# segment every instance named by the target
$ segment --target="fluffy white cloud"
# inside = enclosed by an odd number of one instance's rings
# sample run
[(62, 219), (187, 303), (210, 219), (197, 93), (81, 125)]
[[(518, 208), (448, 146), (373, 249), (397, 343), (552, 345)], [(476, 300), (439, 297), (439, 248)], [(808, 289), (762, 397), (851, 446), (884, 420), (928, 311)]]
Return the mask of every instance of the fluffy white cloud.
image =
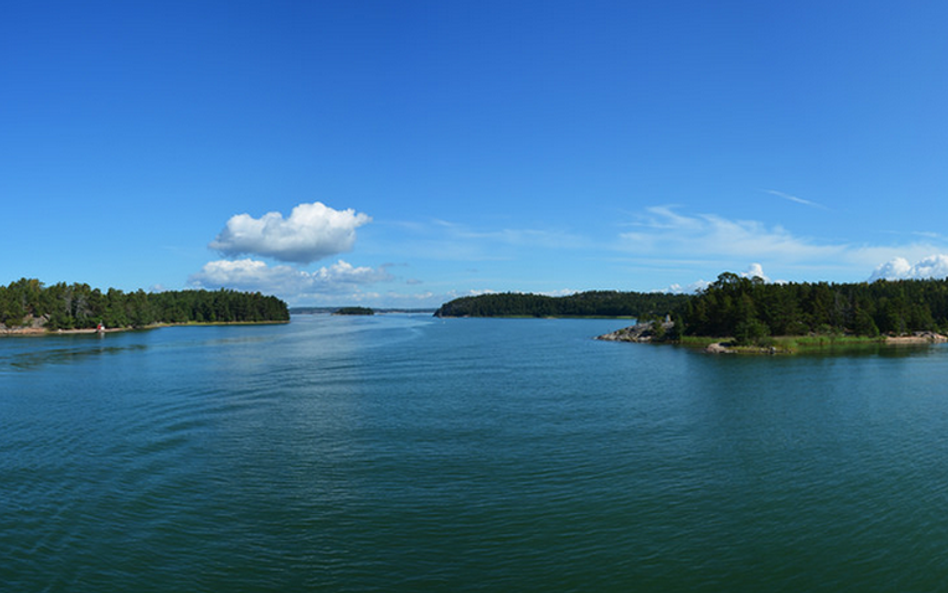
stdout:
[(256, 291), (278, 295), (289, 300), (295, 300), (314, 296), (339, 295), (358, 291), (362, 286), (394, 280), (384, 266), (378, 268), (356, 267), (342, 260), (312, 272), (301, 271), (290, 266), (280, 265), (272, 267), (261, 261), (250, 259), (235, 260), (220, 260), (207, 263), (200, 272), (189, 277), (189, 285), (196, 288), (216, 289), (222, 287), (248, 291)]
[(246, 214), (235, 215), (228, 220), (225, 227), (209, 246), (227, 256), (254, 255), (273, 258), (281, 261), (305, 264), (352, 249), (355, 239), (355, 228), (372, 221), (370, 217), (350, 209), (339, 211), (326, 206), (320, 202), (301, 204), (295, 207), (288, 218), (277, 212), (269, 212), (258, 219)]
[(755, 278), (759, 278), (769, 283), (771, 281), (764, 273), (762, 265), (758, 263), (751, 263), (746, 272), (743, 272), (740, 276), (751, 279)]
[(948, 278), (948, 255), (936, 254), (927, 257), (912, 266), (906, 258), (897, 257), (877, 267), (869, 278), (870, 282), (881, 279), (891, 280), (910, 279), (923, 279), (934, 278), (941, 279)]

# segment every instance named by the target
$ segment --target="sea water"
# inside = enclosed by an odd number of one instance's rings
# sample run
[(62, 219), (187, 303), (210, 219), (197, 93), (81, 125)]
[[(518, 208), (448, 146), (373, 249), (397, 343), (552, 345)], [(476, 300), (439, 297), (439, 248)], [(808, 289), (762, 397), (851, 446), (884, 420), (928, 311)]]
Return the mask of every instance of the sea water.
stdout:
[(936, 591), (948, 581), (948, 349), (942, 346), (838, 356), (756, 357), (713, 356), (677, 347), (592, 341), (592, 337), (624, 326), (623, 321), (446, 319), (406, 315), (351, 317), (303, 315), (282, 326), (177, 327), (119, 334), (0, 339), (0, 587), (4, 591), (900, 591)]

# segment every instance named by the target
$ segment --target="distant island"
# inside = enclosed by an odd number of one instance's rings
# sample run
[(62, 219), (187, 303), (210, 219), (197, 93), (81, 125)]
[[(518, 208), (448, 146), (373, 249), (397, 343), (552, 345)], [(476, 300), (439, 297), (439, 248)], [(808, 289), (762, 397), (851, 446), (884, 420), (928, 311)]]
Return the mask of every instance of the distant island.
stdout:
[(149, 293), (142, 290), (128, 293), (112, 288), (103, 291), (81, 283), (67, 284), (61, 282), (48, 287), (36, 279), (23, 278), (6, 286), (0, 285), (0, 333), (32, 333), (48, 331), (80, 331), (87, 330), (140, 328), (163, 324), (208, 323), (252, 323), (285, 322), (290, 319), (287, 303), (273, 296), (223, 289), (216, 291), (197, 290), (169, 291)]
[(373, 309), (365, 307), (353, 306), (339, 308), (332, 313), (335, 315), (345, 315), (366, 316), (370, 316), (375, 314)]
[(494, 293), (458, 298), (443, 305), (433, 314), (437, 317), (625, 317), (642, 318), (663, 315), (671, 311), (681, 310), (691, 297), (679, 294), (606, 291), (588, 291), (560, 297), (520, 293)]
[(441, 317), (593, 317), (635, 317), (639, 324), (600, 338), (613, 340), (682, 343), (697, 345), (726, 344), (725, 348), (746, 348), (752, 350), (775, 351), (827, 345), (865, 342), (916, 343), (944, 341), (948, 326), (948, 279), (887, 281), (881, 280), (871, 283), (772, 283), (727, 272), (706, 288), (693, 295), (596, 291), (561, 297), (511, 293), (459, 298), (444, 305), (434, 314)]

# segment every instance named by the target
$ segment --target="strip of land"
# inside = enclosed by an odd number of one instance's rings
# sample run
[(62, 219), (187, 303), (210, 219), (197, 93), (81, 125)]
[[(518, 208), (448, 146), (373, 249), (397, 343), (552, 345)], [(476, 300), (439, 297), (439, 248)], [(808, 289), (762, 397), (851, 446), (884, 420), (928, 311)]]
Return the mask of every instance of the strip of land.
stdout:
[(108, 328), (101, 330), (94, 328), (68, 329), (48, 330), (41, 327), (37, 328), (31, 327), (21, 327), (19, 328), (0, 328), (0, 335), (11, 336), (15, 336), (19, 335), (24, 336), (57, 335), (70, 334), (85, 334), (108, 333), (127, 331), (132, 328)]
[(948, 342), (948, 336), (932, 331), (919, 331), (904, 335), (890, 335), (874, 337), (836, 334), (828, 335), (811, 335), (771, 337), (767, 341), (756, 344), (736, 344), (734, 338), (687, 337), (671, 340), (667, 338), (673, 332), (674, 322), (644, 322), (596, 337), (597, 340), (621, 342), (644, 343), (674, 343), (699, 349), (712, 354), (789, 354), (833, 348), (849, 348), (865, 346), (908, 346), (944, 343)]
[(263, 325), (286, 324), (289, 320), (280, 320), (276, 321), (245, 321), (205, 322), (185, 322), (177, 323), (161, 322), (139, 327), (130, 326), (106, 328), (89, 328), (49, 329), (40, 324), (33, 324), (26, 326), (8, 328), (0, 324), (0, 336), (46, 336), (84, 334), (96, 334), (117, 333), (129, 331), (148, 330), (166, 327), (197, 326)]

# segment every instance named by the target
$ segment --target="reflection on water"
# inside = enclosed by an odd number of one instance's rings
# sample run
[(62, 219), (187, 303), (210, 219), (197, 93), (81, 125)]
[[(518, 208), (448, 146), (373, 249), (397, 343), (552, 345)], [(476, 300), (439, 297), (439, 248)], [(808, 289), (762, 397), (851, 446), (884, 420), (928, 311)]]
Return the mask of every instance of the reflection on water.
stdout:
[(111, 346), (101, 343), (96, 347), (49, 348), (27, 352), (3, 352), (0, 356), (0, 369), (6, 366), (16, 369), (31, 370), (49, 364), (67, 364), (79, 362), (86, 358), (104, 355), (112, 355), (139, 350), (144, 350), (148, 347), (143, 344), (130, 344), (119, 346)]

